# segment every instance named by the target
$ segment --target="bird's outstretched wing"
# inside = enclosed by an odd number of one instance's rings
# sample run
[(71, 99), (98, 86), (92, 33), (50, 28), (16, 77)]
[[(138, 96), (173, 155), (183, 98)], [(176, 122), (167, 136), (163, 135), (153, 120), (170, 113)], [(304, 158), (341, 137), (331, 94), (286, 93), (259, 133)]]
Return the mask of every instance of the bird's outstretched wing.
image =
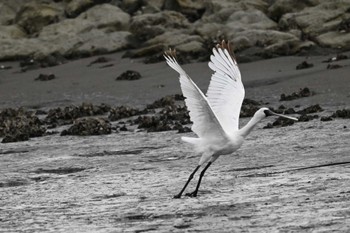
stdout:
[(210, 58), (211, 60), (208, 65), (214, 71), (206, 94), (209, 102), (212, 107), (222, 126), (226, 131), (228, 133), (238, 130), (239, 124), (239, 117), (242, 104), (245, 94), (244, 87), (241, 78), (241, 74), (234, 56), (229, 44), (224, 41), (213, 49), (213, 54)]
[(164, 56), (168, 65), (180, 74), (179, 78), (181, 86), (182, 91), (185, 98), (185, 102), (188, 108), (190, 117), (193, 123), (192, 127), (192, 131), (197, 134), (201, 138), (211, 138), (226, 137), (225, 131), (223, 129), (216, 115), (213, 111), (209, 103), (207, 97), (203, 93), (187, 74), (181, 67), (176, 60), (174, 50), (169, 50), (165, 52)]

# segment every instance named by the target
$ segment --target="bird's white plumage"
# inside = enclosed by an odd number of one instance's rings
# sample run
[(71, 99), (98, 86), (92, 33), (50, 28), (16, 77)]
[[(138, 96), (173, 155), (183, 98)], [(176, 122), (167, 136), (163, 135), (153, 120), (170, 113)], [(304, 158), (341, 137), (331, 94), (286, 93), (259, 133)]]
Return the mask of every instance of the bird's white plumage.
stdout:
[(168, 65), (178, 72), (180, 75), (180, 82), (182, 91), (184, 96), (186, 97), (185, 102), (188, 108), (190, 117), (193, 122), (192, 131), (197, 134), (200, 138), (213, 139), (221, 138), (225, 138), (226, 134), (221, 125), (215, 113), (210, 105), (207, 98), (194, 82), (190, 78), (173, 57), (165, 56)]
[(208, 88), (207, 95), (208, 99), (222, 126), (228, 134), (230, 134), (239, 129), (239, 118), (241, 106), (245, 95), (244, 87), (241, 79), (241, 75), (236, 61), (231, 56), (226, 49), (218, 48), (213, 48), (213, 54), (210, 58), (211, 60), (208, 65), (214, 72), (211, 78), (210, 84)]

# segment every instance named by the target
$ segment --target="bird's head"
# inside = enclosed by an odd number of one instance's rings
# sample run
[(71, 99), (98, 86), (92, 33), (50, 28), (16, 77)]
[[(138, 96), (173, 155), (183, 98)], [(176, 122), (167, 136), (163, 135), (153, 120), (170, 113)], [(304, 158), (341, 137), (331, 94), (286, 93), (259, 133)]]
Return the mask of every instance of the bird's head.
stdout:
[(263, 107), (264, 108), (260, 108), (255, 114), (257, 118), (262, 119), (269, 116), (275, 116), (273, 115), (277, 116), (293, 120), (298, 121), (298, 119), (294, 117), (288, 116), (281, 114), (276, 113), (270, 110), (269, 108)]

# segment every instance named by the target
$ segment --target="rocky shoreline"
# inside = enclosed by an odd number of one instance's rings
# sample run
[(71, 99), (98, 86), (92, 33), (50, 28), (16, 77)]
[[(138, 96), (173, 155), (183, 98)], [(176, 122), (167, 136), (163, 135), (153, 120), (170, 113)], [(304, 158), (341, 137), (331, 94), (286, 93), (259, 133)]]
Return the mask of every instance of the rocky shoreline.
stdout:
[(77, 58), (120, 51), (126, 51), (123, 56), (133, 58), (138, 58), (142, 57), (145, 63), (152, 63), (162, 61), (162, 52), (169, 47), (176, 48), (180, 61), (186, 62), (207, 60), (212, 46), (216, 44), (218, 40), (225, 38), (233, 43), (239, 62), (250, 61), (263, 58), (269, 58), (284, 55), (307, 54), (323, 54), (330, 51), (337, 52), (349, 50), (350, 40), (349, 12), (350, 4), (349, 0), (338, 0), (327, 2), (316, 0), (303, 2), (288, 0), (265, 1), (261, 0), (237, 1), (206, 1), (154, 0), (147, 1), (139, 0), (118, 1), (114, 0), (57, 0), (53, 1), (43, 0), (38, 1), (12, 0), (0, 4), (0, 61), (11, 60), (22, 60), (31, 61), (42, 67), (51, 66), (64, 63), (66, 59)]

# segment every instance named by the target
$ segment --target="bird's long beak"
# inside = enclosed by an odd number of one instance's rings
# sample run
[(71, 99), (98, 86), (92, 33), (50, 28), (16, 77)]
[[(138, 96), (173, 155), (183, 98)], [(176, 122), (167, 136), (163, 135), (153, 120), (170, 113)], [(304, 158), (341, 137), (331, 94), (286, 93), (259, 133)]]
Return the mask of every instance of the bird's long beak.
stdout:
[(298, 121), (298, 119), (294, 117), (288, 116), (281, 114), (276, 113), (270, 110), (269, 109), (266, 113), (265, 111), (265, 115), (267, 112), (267, 116), (270, 115), (274, 115), (285, 118), (290, 119), (296, 121)]

